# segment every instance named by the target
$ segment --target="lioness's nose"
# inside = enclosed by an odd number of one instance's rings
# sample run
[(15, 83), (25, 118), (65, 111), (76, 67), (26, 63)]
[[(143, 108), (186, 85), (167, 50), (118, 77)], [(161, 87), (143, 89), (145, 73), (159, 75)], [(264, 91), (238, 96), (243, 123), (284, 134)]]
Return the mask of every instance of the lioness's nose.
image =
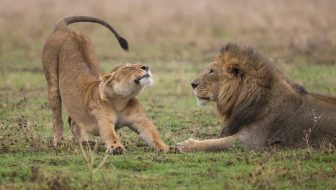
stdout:
[(196, 82), (192, 82), (191, 85), (193, 89), (197, 88), (198, 85), (200, 85)]
[(149, 66), (143, 65), (145, 66), (141, 66), (141, 70), (142, 69), (146, 71), (150, 70), (149, 69)]

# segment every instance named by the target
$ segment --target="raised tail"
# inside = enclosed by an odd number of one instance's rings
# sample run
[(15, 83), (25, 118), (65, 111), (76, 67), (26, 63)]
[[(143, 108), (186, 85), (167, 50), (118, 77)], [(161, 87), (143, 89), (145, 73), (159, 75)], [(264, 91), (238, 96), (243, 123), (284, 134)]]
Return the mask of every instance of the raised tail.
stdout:
[(66, 17), (57, 22), (55, 29), (55, 30), (59, 30), (64, 28), (68, 26), (70, 24), (78, 22), (88, 22), (97, 23), (102, 25), (106, 27), (114, 34), (118, 41), (121, 47), (126, 51), (128, 51), (129, 48), (127, 40), (120, 36), (114, 29), (111, 25), (103, 20), (94, 17), (84, 16), (69, 16), (71, 17)]

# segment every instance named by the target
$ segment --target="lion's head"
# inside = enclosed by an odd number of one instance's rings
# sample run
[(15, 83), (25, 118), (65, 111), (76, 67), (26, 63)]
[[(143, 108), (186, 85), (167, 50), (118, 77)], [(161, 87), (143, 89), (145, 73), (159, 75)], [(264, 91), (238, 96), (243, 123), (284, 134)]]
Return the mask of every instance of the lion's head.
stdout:
[(276, 69), (267, 59), (263, 57), (251, 48), (247, 47), (242, 47), (236, 44), (228, 44), (223, 47), (220, 54), (191, 84), (199, 105), (204, 105), (211, 101), (217, 102), (217, 107), (220, 113), (227, 118), (245, 111), (245, 108), (250, 108), (253, 106), (260, 106), (265, 103), (267, 99), (266, 97), (272, 86), (275, 76)]
[(109, 96), (117, 95), (125, 97), (133, 97), (140, 94), (146, 86), (151, 86), (154, 82), (152, 78), (152, 74), (148, 66), (137, 64), (125, 64), (120, 66), (119, 66), (114, 69), (109, 73), (105, 73), (101, 75), (100, 93), (101, 95), (111, 97)]

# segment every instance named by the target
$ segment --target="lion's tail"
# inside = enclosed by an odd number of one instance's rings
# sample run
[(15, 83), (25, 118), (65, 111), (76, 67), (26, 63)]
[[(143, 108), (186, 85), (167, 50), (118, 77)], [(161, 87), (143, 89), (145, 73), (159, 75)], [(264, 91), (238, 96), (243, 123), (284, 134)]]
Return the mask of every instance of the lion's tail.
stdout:
[(127, 40), (120, 36), (114, 29), (111, 25), (103, 20), (94, 17), (84, 16), (69, 16), (71, 17), (66, 17), (57, 22), (55, 29), (55, 31), (58, 30), (62, 29), (66, 27), (70, 24), (78, 22), (88, 22), (97, 23), (102, 25), (106, 27), (114, 34), (118, 41), (121, 47), (126, 51), (129, 49)]

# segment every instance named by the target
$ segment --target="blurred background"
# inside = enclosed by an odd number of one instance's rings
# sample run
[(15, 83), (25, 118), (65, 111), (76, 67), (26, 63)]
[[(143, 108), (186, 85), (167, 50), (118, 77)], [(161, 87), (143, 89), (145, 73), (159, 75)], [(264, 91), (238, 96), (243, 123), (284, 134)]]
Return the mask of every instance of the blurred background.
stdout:
[(83, 15), (99, 17), (110, 23), (129, 41), (131, 50), (128, 54), (123, 54), (112, 35), (105, 28), (92, 24), (75, 24), (71, 26), (89, 36), (93, 42), (100, 60), (109, 60), (144, 61), (149, 60), (195, 62), (210, 61), (225, 42), (237, 42), (247, 44), (255, 47), (267, 54), (271, 58), (280, 62), (293, 63), (310, 62), (328, 64), (335, 63), (336, 57), (336, 21), (335, 16), (336, 0), (258, 0), (254, 1), (244, 0), (213, 0), (209, 1), (197, 0), (173, 0), (169, 1), (147, 0), (101, 0), (97, 1), (81, 0), (68, 1), (64, 0), (53, 1), (49, 0), (22, 0), (13, 2), (12, 0), (0, 0), (0, 45), (1, 65), (20, 59), (34, 60), (39, 59), (45, 38), (51, 33), (57, 20), (65, 16), (76, 15)]

